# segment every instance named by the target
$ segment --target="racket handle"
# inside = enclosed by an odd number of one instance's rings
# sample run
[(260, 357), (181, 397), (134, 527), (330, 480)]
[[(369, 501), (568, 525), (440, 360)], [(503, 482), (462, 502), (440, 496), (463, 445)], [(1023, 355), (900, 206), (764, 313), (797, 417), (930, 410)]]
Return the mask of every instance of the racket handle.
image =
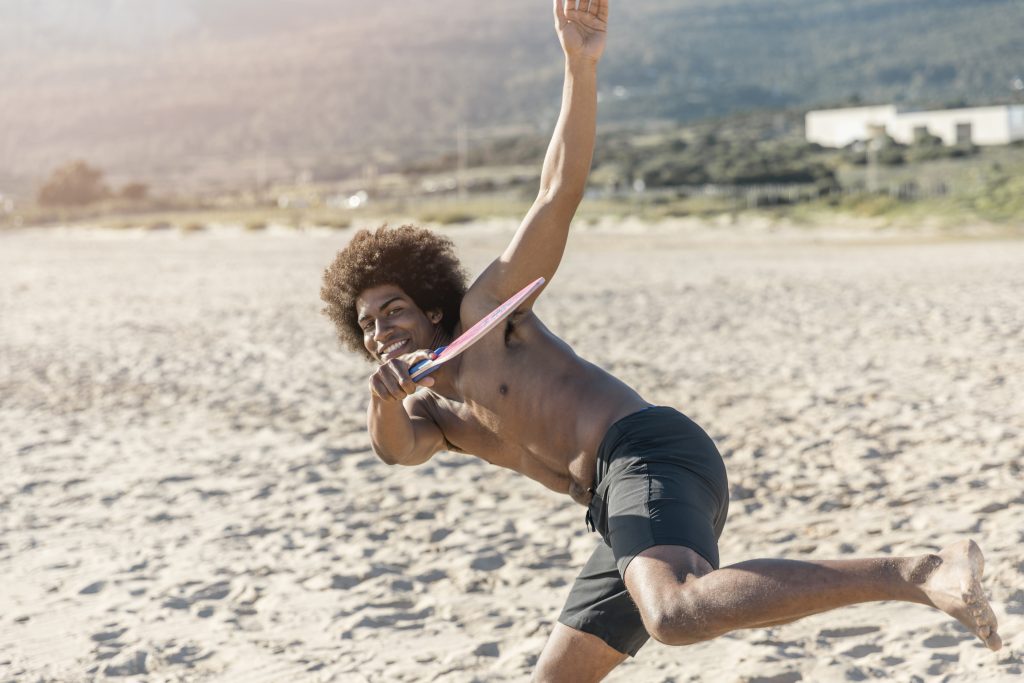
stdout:
[[(434, 364), (436, 359), (424, 359), (411, 366), (409, 370), (410, 377), (413, 381), (417, 381), (422, 378), (428, 375), (438, 368), (440, 364)], [(438, 357), (447, 347), (442, 345), (433, 351), (434, 355)]]

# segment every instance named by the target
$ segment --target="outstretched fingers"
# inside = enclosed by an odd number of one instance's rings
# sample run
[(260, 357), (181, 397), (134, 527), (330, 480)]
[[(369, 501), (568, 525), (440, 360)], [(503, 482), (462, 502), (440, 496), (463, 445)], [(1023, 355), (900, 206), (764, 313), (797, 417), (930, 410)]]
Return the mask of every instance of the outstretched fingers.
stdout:
[(575, 11), (589, 14), (603, 21), (607, 21), (608, 11), (608, 0), (572, 0), (565, 0), (564, 10), (567, 12), (571, 11)]
[(556, 9), (556, 13), (580, 12), (587, 13), (602, 19), (607, 19), (608, 5), (608, 0), (555, 0)]
[(565, 0), (554, 0), (554, 12), (556, 23), (557, 25), (562, 26), (567, 22)]
[[(584, 0), (580, 3), (578, 8), (574, 8), (575, 2), (568, 0), (564, 9), (563, 14), (568, 20), (578, 23), (593, 31), (607, 31), (608, 5), (607, 0), (592, 0), (589, 4)], [(555, 0), (557, 5), (560, 0)]]

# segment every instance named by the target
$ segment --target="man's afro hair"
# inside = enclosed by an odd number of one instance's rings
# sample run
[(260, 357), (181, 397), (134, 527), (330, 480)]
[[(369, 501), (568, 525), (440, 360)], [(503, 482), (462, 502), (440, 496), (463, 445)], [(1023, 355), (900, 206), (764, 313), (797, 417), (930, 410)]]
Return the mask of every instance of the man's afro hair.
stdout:
[(460, 305), (466, 290), (466, 279), (450, 239), (426, 229), (408, 225), (395, 228), (384, 225), (373, 231), (364, 228), (355, 234), (348, 245), (338, 253), (331, 264), (325, 271), (320, 296), (327, 306), (322, 310), (335, 324), (340, 341), (351, 350), (360, 351), (368, 358), (373, 358), (363, 345), (363, 332), (357, 322), (356, 299), (365, 289), (386, 284), (398, 285), (422, 311), (439, 310), (443, 313), (440, 323), (448, 335), (452, 335), (459, 316)]

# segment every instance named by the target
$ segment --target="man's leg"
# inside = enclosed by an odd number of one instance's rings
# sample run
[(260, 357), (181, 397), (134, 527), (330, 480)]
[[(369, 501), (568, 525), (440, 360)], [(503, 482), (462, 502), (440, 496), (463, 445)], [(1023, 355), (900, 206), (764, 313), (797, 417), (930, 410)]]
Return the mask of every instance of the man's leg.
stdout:
[(539, 658), (534, 675), (534, 681), (584, 682), (600, 680), (629, 655), (635, 655), (649, 638), (636, 606), (630, 597), (617, 567), (613, 552), (607, 544), (599, 542), (574, 582), (555, 626)]
[(595, 683), (603, 679), (610, 671), (627, 658), (626, 654), (618, 652), (596, 636), (573, 629), (561, 623), (557, 623), (540, 656), (532, 679), (533, 683)]
[(1001, 646), (996, 619), (982, 591), (983, 556), (974, 541), (961, 541), (936, 554), (908, 557), (822, 561), (763, 559), (746, 561), (715, 570), (698, 553), (681, 546), (654, 546), (637, 555), (626, 568), (625, 583), (651, 636), (666, 644), (681, 645), (707, 640), (737, 629), (773, 626), (843, 606), (870, 601), (897, 600), (933, 606), (956, 618), (994, 650)]

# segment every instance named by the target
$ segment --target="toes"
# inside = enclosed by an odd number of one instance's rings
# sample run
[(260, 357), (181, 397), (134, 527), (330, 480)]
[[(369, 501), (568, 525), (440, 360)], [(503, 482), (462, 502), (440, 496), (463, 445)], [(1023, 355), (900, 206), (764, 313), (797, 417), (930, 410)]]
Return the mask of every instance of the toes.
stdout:
[(998, 633), (993, 631), (985, 640), (986, 644), (992, 651), (996, 651), (1000, 649), (1002, 645), (1001, 639)]

